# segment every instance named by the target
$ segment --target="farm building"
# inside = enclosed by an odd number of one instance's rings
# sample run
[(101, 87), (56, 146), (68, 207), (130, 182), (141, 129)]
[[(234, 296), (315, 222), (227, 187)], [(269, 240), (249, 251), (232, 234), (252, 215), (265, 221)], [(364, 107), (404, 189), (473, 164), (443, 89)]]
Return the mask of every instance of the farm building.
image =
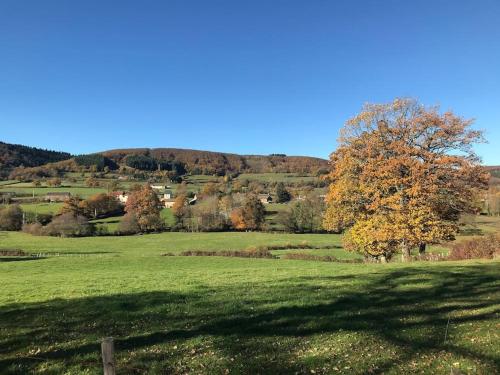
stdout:
[(48, 192), (45, 196), (45, 201), (52, 202), (63, 202), (70, 198), (71, 197), (71, 193), (69, 192)]
[(128, 200), (128, 194), (125, 192), (120, 191), (110, 193), (121, 203), (124, 204), (126, 204)]
[(258, 198), (263, 204), (268, 204), (273, 202), (273, 199), (271, 195), (269, 194), (260, 194), (259, 193)]
[(164, 207), (167, 208), (172, 208), (174, 206), (175, 200), (175, 199), (170, 198), (168, 199), (161, 199), (161, 203), (162, 202)]
[(150, 187), (154, 190), (159, 190), (161, 191), (166, 190), (170, 188), (170, 186), (164, 185), (155, 184), (151, 184)]

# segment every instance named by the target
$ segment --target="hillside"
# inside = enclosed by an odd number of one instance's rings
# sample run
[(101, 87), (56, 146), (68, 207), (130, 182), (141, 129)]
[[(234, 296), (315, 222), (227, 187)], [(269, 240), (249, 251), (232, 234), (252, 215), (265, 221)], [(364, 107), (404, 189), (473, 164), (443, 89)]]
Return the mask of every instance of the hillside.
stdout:
[(71, 158), (70, 153), (53, 151), (27, 146), (0, 142), (0, 178), (6, 178), (14, 168), (22, 166), (25, 167), (35, 167), (54, 162), (65, 160)]
[(270, 156), (256, 155), (242, 155), (226, 153), (185, 149), (167, 148), (157, 148), (153, 149), (143, 148), (137, 149), (121, 149), (105, 151), (100, 153), (111, 160), (120, 165), (126, 164), (126, 159), (132, 155), (138, 155), (150, 158), (159, 161), (176, 161), (182, 163), (188, 171), (193, 174), (225, 174), (226, 172), (267, 173), (315, 173), (318, 169), (328, 168), (328, 161), (324, 159), (302, 156), (268, 155)]
[(66, 172), (78, 172), (84, 169), (102, 170), (106, 166), (112, 170), (122, 167), (128, 167), (144, 171), (167, 170), (177, 170), (179, 175), (187, 172), (196, 175), (223, 175), (227, 173), (298, 173), (313, 174), (328, 168), (328, 161), (324, 159), (304, 156), (288, 156), (280, 154), (266, 155), (241, 155), (229, 153), (173, 148), (142, 148), (109, 150), (93, 154), (81, 155), (73, 157), (69, 153), (50, 151), (26, 146), (9, 144), (0, 142), (0, 179), (8, 178), (28, 180), (35, 178), (51, 177)]

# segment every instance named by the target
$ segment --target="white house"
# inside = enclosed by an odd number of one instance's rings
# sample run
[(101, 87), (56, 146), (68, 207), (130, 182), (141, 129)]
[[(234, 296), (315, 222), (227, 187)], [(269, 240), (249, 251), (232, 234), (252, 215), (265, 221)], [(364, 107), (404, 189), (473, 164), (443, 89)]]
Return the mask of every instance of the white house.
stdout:
[(126, 192), (116, 191), (118, 192), (113, 192), (112, 194), (120, 203), (125, 204), (127, 203), (128, 199), (128, 195)]

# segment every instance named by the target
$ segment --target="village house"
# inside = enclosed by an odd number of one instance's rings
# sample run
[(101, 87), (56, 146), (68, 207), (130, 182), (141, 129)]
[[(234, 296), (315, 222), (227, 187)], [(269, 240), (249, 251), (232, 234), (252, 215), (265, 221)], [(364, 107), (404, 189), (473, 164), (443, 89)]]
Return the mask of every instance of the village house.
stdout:
[(269, 194), (260, 194), (259, 193), (258, 198), (263, 204), (268, 204), (273, 202), (273, 199), (271, 195)]
[(172, 208), (175, 202), (175, 200), (173, 197), (172, 191), (168, 190), (166, 190), (163, 195), (163, 196), (160, 200), (165, 208)]
[(157, 190), (161, 191), (166, 190), (170, 188), (170, 186), (164, 185), (155, 184), (151, 184), (150, 186), (153, 190)]
[(45, 201), (52, 202), (63, 202), (67, 200), (71, 197), (71, 193), (69, 192), (48, 192), (45, 196)]
[(119, 191), (115, 191), (117, 192), (112, 192), (111, 195), (113, 195), (120, 203), (125, 204), (127, 203), (128, 199), (128, 194), (125, 192)]

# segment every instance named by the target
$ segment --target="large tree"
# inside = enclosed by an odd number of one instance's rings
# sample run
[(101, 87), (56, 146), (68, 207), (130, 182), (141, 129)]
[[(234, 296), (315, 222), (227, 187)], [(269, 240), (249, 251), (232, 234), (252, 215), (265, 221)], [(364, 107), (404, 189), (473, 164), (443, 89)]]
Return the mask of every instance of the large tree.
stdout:
[(488, 176), (479, 164), (480, 160), (472, 148), (475, 143), (483, 141), (481, 132), (471, 129), (472, 121), (463, 119), (450, 112), (440, 113), (437, 107), (427, 108), (412, 99), (398, 99), (388, 104), (366, 104), (361, 113), (348, 121), (342, 131), (338, 149), (330, 156), (331, 170), (328, 178), (331, 182), (326, 200), (328, 205), (323, 224), (327, 230), (345, 231), (344, 241), (347, 248), (374, 257), (385, 259), (400, 250), (406, 258), (410, 257), (411, 249), (451, 239), (458, 231), (458, 219), (462, 213), (475, 211), (474, 200), (478, 190), (486, 187)]
[(156, 194), (150, 186), (147, 184), (132, 191), (127, 201), (125, 208), (127, 219), (134, 217), (141, 232), (147, 232), (161, 230), (164, 226), (164, 222), (160, 215), (161, 209), (161, 204)]

